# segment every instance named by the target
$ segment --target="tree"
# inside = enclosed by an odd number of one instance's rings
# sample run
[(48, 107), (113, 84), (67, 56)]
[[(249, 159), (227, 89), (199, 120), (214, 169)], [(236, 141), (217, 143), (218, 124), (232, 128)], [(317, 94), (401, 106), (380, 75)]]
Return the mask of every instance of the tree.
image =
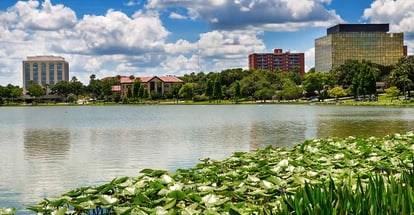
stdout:
[(346, 96), (347, 94), (345, 90), (340, 86), (337, 86), (333, 88), (328, 90), (328, 94), (330, 97), (334, 97), (336, 102), (337, 100), (338, 102), (338, 98), (341, 97)]
[(235, 103), (238, 103), (238, 99), (240, 98), (241, 94), (241, 88), (240, 83), (239, 81), (235, 81), (234, 91), (234, 95)]
[(219, 102), (222, 98), (223, 94), (222, 91), (222, 87), (220, 81), (220, 80), (221, 79), (217, 78), (214, 83), (213, 94), (213, 98)]
[(303, 90), (301, 87), (297, 86), (293, 80), (286, 78), (282, 81), (284, 81), (282, 89), (278, 94), (280, 98), (287, 100), (293, 99), (297, 99), (301, 97), (303, 92)]
[(323, 99), (324, 97), (322, 93), (322, 91), (328, 87), (333, 85), (334, 81), (332, 76), (328, 73), (314, 72), (316, 73), (309, 73), (305, 74), (302, 83), (304, 90), (305, 90), (309, 93), (314, 93), (312, 92), (317, 91), (319, 96), (319, 99)]
[(205, 91), (205, 95), (209, 97), (209, 102), (211, 102), (211, 98), (213, 97), (214, 84), (215, 83), (210, 80), (212, 79), (208, 79), (207, 82), (206, 90)]
[(69, 103), (75, 103), (77, 100), (77, 96), (75, 94), (72, 93), (68, 94), (68, 95), (66, 99)]
[(63, 96), (65, 99), (67, 96), (71, 91), (70, 83), (66, 81), (61, 81), (57, 83), (53, 86), (52, 91), (56, 92), (59, 95)]
[(400, 89), (399, 90), (403, 92), (403, 93), (405, 97), (407, 91), (410, 98), (410, 90), (413, 85), (414, 81), (414, 56), (409, 56), (403, 58), (399, 61), (395, 67), (391, 72), (388, 79), (389, 81), (389, 86), (396, 86)]
[(185, 84), (181, 87), (179, 91), (179, 95), (180, 97), (185, 99), (186, 100), (191, 100), (193, 98), (194, 94), (194, 83), (187, 83)]
[(376, 69), (372, 66), (370, 62), (367, 62), (363, 61), (363, 62), (359, 64), (359, 68), (358, 72), (354, 74), (350, 88), (352, 93), (356, 96), (361, 95), (365, 97), (367, 95), (371, 95), (376, 93)]
[(76, 76), (73, 76), (70, 82), (70, 93), (72, 93), (76, 95), (77, 96), (81, 94), (82, 93), (83, 85), (80, 81), (79, 82)]
[(140, 90), (141, 86), (141, 82), (139, 78), (138, 78), (136, 79), (135, 79), (132, 90), (132, 97), (138, 100), (139, 102), (139, 100), (142, 96), (143, 93), (139, 93), (141, 92)]
[(95, 99), (102, 94), (101, 92), (102, 88), (102, 84), (100, 80), (96, 80), (96, 75), (92, 74), (90, 77), (89, 85), (87, 86), (87, 90), (90, 94), (90, 96), (94, 99)]
[(43, 96), (45, 95), (45, 91), (43, 89), (39, 84), (33, 82), (32, 81), (29, 85), (28, 91), (30, 96), (34, 97), (36, 101), (40, 98), (39, 97)]
[(391, 98), (391, 102), (392, 102), (394, 97), (396, 97), (400, 94), (400, 90), (395, 86), (392, 86), (392, 87), (385, 89), (385, 90), (387, 97), (390, 97)]

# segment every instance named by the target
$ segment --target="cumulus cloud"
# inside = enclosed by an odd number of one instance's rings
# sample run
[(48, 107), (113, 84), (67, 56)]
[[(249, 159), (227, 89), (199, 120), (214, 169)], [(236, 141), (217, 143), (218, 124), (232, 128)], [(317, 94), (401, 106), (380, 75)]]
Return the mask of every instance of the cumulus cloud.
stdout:
[(157, 14), (150, 12), (145, 13), (140, 11), (136, 12), (132, 18), (119, 11), (109, 10), (105, 16), (86, 15), (76, 26), (76, 32), (81, 39), (86, 49), (94, 54), (139, 54), (149, 50), (162, 50), (163, 42), (169, 33), (163, 26)]
[(390, 32), (404, 32), (405, 39), (404, 43), (408, 46), (408, 53), (409, 55), (413, 54), (414, 40), (414, 9), (414, 1), (400, 0), (375, 0), (370, 7), (364, 10), (363, 18), (370, 19), (372, 23), (390, 23)]
[(273, 31), (285, 31), (294, 29), (298, 29), (302, 27), (329, 26), (340, 22), (344, 22), (338, 14), (334, 11), (326, 9), (322, 3), (330, 3), (330, 0), (272, 0), (268, 1), (258, 0), (192, 0), (194, 1), (183, 0), (179, 1), (175, 0), (149, 0), (147, 7), (152, 8), (185, 7), (189, 12), (190, 16), (194, 19), (200, 19), (206, 21), (212, 29), (222, 30), (245, 29), (251, 29)]
[(18, 2), (6, 12), (9, 16), (13, 17), (16, 22), (14, 23), (15, 27), (20, 29), (43, 30), (58, 30), (66, 28), (72, 28), (75, 24), (77, 20), (76, 15), (74, 11), (60, 4), (58, 5), (52, 5), (50, 0), (45, 0), (41, 6), (41, 10), (38, 10), (39, 5), (39, 1), (30, 1), (26, 2), (20, 1)]
[(405, 32), (410, 34), (414, 34), (414, 25), (411, 23), (414, 23), (414, 10), (413, 12), (414, 5), (414, 1), (400, 0), (376, 0), (371, 4), (370, 8), (365, 9), (363, 16), (366, 19), (370, 19), (372, 23), (390, 23), (391, 31), (398, 32)]

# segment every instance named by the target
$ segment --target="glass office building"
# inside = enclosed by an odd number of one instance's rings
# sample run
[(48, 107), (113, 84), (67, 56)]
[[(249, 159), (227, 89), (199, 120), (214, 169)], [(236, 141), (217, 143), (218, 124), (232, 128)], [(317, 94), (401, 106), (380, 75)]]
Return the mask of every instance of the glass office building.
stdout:
[(340, 24), (327, 29), (327, 36), (322, 37), (315, 40), (315, 70), (318, 72), (328, 72), (332, 69), (344, 64), (346, 60), (365, 60), (385, 66), (395, 64), (405, 55), (403, 42), (404, 38), (403, 33), (388, 33), (389, 29), (389, 24)]
[(53, 56), (31, 56), (26, 59), (23, 63), (23, 89), (26, 93), (31, 81), (44, 87), (47, 85), (51, 88), (53, 87), (55, 83), (62, 81), (69, 81), (69, 65), (63, 57)]

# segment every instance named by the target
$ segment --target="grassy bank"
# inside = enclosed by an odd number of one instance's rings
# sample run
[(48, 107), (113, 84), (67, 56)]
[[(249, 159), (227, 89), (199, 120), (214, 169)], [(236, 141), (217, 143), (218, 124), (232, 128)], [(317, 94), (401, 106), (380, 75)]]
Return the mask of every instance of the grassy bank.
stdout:
[[(172, 173), (162, 170), (143, 169), (138, 177), (132, 178), (128, 177), (118, 178), (100, 186), (78, 188), (55, 198), (46, 199), (28, 208), (35, 213), (44, 214), (290, 214), (294, 211), (298, 214), (306, 213), (313, 214), (332, 214), (336, 211), (340, 212), (349, 211), (353, 214), (392, 214), (396, 211), (402, 211), (406, 214), (414, 213), (413, 175), (414, 132), (403, 134), (395, 134), (380, 138), (369, 137), (365, 138), (348, 137), (344, 139), (332, 138), (309, 140), (289, 148), (267, 148), (250, 152), (237, 152), (225, 160), (200, 159), (200, 163), (190, 169), (180, 169)], [(4, 214), (6, 209), (0, 209)], [(10, 210), (10, 214), (15, 212)]]

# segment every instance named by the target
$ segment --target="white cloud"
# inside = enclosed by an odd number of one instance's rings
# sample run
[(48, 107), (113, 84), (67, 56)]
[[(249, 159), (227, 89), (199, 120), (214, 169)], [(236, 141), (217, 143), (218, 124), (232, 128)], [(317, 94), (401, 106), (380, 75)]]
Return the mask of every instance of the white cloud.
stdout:
[[(267, 1), (259, 0), (211, 0), (175, 1), (169, 0), (165, 1), (159, 0), (149, 0), (147, 8), (160, 8), (164, 9), (170, 7), (183, 7), (187, 9), (189, 14), (192, 19), (200, 19), (208, 23), (211, 28), (223, 30), (242, 29), (249, 29), (254, 28), (259, 30), (276, 31), (289, 31), (293, 27), (293, 29), (314, 27), (322, 25), (329, 26), (341, 22), (345, 22), (341, 18), (335, 11), (326, 9), (322, 3), (330, 3), (330, 0), (271, 0)], [(284, 23), (291, 23), (288, 27)], [(267, 27), (272, 25), (272, 28)]]
[(366, 19), (370, 19), (372, 23), (390, 23), (390, 30), (396, 32), (403, 32), (411, 34), (414, 34), (414, 1), (400, 0), (376, 0), (372, 3), (370, 8), (365, 9), (363, 17)]
[(75, 12), (69, 8), (65, 7), (62, 5), (52, 5), (50, 0), (45, 0), (42, 5), (40, 10), (38, 10), (39, 2), (37, 1), (30, 1), (26, 2), (20, 1), (16, 3), (13, 7), (11, 7), (7, 13), (11, 14), (14, 13), (11, 17), (18, 17), (17, 22), (15, 27), (20, 29), (43, 30), (59, 30), (65, 28), (70, 28), (74, 26), (77, 20)]
[(246, 61), (248, 54), (252, 53), (259, 50), (264, 50), (265, 48), (264, 42), (257, 38), (257, 32), (245, 31), (212, 31), (200, 35), (199, 45), (199, 51), (203, 57), (222, 58), (236, 58), (243, 59)]
[(183, 15), (173, 12), (169, 15), (170, 20), (171, 19), (187, 19), (187, 17)]
[(305, 72), (308, 72), (311, 68), (315, 66), (315, 48), (313, 47), (309, 49), (305, 52)]

